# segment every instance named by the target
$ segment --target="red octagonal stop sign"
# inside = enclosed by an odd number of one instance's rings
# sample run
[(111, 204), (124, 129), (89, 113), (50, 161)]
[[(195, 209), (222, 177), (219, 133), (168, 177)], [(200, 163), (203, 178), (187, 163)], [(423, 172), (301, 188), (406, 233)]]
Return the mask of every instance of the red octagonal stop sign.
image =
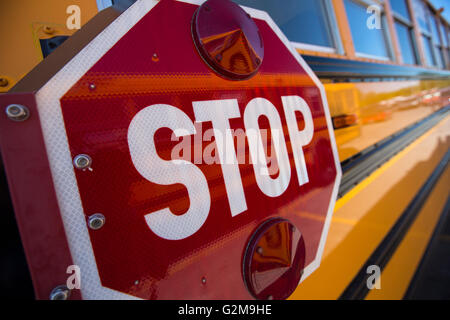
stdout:
[[(288, 297), (299, 283), (319, 267), (341, 175), (329, 113), (323, 87), (315, 75), (266, 13), (246, 8), (247, 14), (234, 21), (236, 10), (230, 7), (231, 18), (209, 19), (201, 14), (215, 14), (215, 0), (205, 9), (199, 9), (199, 1), (157, 1), (141, 0), (134, 4), (102, 32), (36, 93), (36, 103), (56, 195), (72, 260), (80, 269), (82, 298), (208, 299), (233, 298), (279, 299)], [(215, 22), (223, 25), (199, 26), (195, 24)], [(241, 29), (239, 20), (244, 16), (249, 19)]]

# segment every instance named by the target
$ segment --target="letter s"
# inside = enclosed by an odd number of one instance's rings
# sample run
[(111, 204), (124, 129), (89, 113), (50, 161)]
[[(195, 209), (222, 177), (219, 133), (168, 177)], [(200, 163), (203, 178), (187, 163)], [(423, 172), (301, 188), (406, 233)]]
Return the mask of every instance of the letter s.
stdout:
[(168, 207), (145, 215), (147, 225), (156, 235), (169, 240), (179, 240), (189, 237), (199, 230), (206, 220), (210, 209), (210, 195), (206, 178), (200, 169), (192, 163), (185, 160), (173, 160), (167, 161), (160, 158), (157, 153), (154, 141), (154, 135), (157, 130), (163, 127), (171, 129), (177, 137), (195, 134), (195, 128), (191, 120), (184, 112), (173, 106), (162, 104), (156, 104), (143, 109), (134, 116), (128, 129), (128, 143), (132, 162), (139, 173), (146, 179), (154, 183), (165, 185), (180, 183), (186, 187), (190, 202), (190, 206), (186, 213), (180, 216), (174, 215)]

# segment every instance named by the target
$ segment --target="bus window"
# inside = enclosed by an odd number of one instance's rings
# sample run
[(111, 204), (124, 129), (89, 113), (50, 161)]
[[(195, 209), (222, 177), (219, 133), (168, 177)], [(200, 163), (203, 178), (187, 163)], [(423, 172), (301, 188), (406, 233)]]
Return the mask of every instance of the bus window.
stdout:
[(439, 30), (439, 20), (435, 18), (432, 18), (431, 27), (432, 25), (432, 32), (434, 43), (434, 47), (436, 54), (437, 59), (438, 61), (438, 65), (439, 67), (445, 69), (444, 48), (442, 44), (441, 37), (438, 30)]
[(406, 27), (403, 23), (395, 21), (395, 27), (397, 34), (401, 52), (403, 63), (408, 64), (417, 64), (417, 59), (415, 53), (414, 47), (412, 30), (407, 26)]
[(413, 7), (417, 21), (421, 30), (428, 32), (430, 32), (429, 16), (429, 12), (427, 7), (423, 0), (413, 0)]
[(429, 66), (435, 66), (436, 64), (434, 57), (431, 41), (430, 37), (427, 36), (423, 34), (422, 37), (422, 41), (424, 48), (424, 52), (426, 60), (426, 65)]
[(425, 58), (423, 62), (426, 66), (438, 66), (437, 59), (438, 61), (437, 52), (434, 51), (433, 42), (436, 42), (436, 37), (432, 32), (432, 16), (430, 10), (423, 0), (414, 0), (414, 4), (413, 7), (415, 14), (419, 27), (421, 35), (423, 50)]
[(266, 11), (277, 24), (291, 42), (298, 48), (309, 50), (327, 52), (336, 52), (340, 53), (340, 41), (331, 2), (330, 0), (311, 1), (283, 0), (282, 5), (277, 1), (271, 0), (236, 0), (233, 2), (249, 7)]
[(391, 4), (392, 9), (395, 13), (399, 15), (404, 19), (408, 21), (411, 21), (407, 3), (406, 0), (393, 0), (395, 1), (390, 1), (390, 6)]
[(441, 23), (440, 25), (441, 27), (441, 32), (443, 41), (443, 45), (447, 47), (449, 46), (448, 43), (448, 32), (446, 32), (446, 28), (445, 28), (444, 24)]
[(408, 4), (407, 4), (406, 0), (398, 0), (392, 1), (390, 3), (392, 7), (392, 12), (394, 19), (394, 24), (400, 48), (402, 58), (402, 62), (406, 64), (418, 64), (418, 61), (416, 47), (414, 40), (413, 26), (409, 12)]
[(369, 29), (367, 23), (369, 16), (367, 12), (368, 5), (363, 4), (355, 0), (345, 0), (345, 7), (350, 27), (354, 45), (357, 56), (385, 60), (389, 60), (390, 58), (387, 35), (384, 33), (385, 27)]

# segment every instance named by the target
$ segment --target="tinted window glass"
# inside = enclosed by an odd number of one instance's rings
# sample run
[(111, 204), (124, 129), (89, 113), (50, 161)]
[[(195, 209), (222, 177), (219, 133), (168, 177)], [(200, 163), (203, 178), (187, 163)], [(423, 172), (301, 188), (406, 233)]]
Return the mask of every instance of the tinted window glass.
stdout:
[(384, 34), (383, 29), (369, 29), (367, 26), (367, 20), (370, 16), (366, 11), (366, 7), (362, 5), (358, 4), (351, 0), (345, 0), (345, 7), (350, 26), (355, 49), (358, 53), (362, 53), (382, 57), (389, 57)]
[(442, 36), (443, 38), (443, 42), (444, 46), (448, 46), (448, 34), (445, 29), (445, 27), (442, 23), (440, 24)]
[(328, 47), (334, 47), (331, 35), (323, 1), (310, 1), (288, 0), (279, 1), (269, 0), (233, 0), (237, 3), (246, 6), (266, 11), (277, 24), (290, 41), (304, 43)]
[(432, 29), (433, 41), (438, 44), (441, 44), (440, 38), (438, 30), (437, 21), (436, 19), (432, 19), (431, 24)]
[(410, 17), (407, 5), (406, 0), (394, 0), (389, 2), (391, 6), (393, 11), (398, 14), (405, 18), (405, 19), (410, 20)]
[(436, 51), (438, 55), (438, 64), (440, 68), (445, 68), (444, 51), (445, 50), (439, 47), (436, 47)]
[(395, 26), (396, 30), (398, 39), (400, 45), (401, 53), (403, 59), (403, 63), (408, 64), (416, 64), (417, 62), (416, 57), (414, 51), (414, 47), (412, 38), (412, 34), (410, 28), (396, 21)]
[(435, 62), (432, 50), (433, 50), (432, 47), (430, 39), (428, 37), (422, 36), (422, 40), (424, 48), (425, 57), (426, 59), (426, 64), (429, 66), (434, 66), (435, 64)]
[(428, 9), (423, 1), (424, 0), (414, 0), (413, 5), (414, 10), (416, 18), (421, 29), (428, 31), (430, 31), (429, 20), (429, 14)]

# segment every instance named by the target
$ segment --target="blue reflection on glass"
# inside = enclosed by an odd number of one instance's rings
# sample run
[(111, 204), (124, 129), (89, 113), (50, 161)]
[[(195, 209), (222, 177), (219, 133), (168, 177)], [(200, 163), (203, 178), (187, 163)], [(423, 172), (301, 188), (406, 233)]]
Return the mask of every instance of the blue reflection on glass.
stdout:
[(414, 0), (413, 5), (413, 9), (419, 25), (421, 29), (422, 29), (426, 31), (430, 31), (429, 20), (429, 13), (428, 9), (425, 4), (422, 0)]
[(422, 36), (422, 40), (424, 48), (425, 57), (426, 59), (426, 64), (429, 66), (434, 66), (436, 63), (434, 58), (432, 45), (430, 40), (428, 37), (424, 36)]
[(345, 0), (345, 7), (350, 26), (352, 36), (356, 52), (361, 53), (382, 57), (389, 57), (384, 33), (382, 29), (369, 29), (367, 25), (367, 21), (371, 14), (366, 12), (367, 8), (350, 0)]
[(445, 64), (444, 55), (443, 49), (437, 46), (435, 48), (437, 53), (438, 63), (439, 67), (441, 68), (445, 68)]
[(438, 21), (436, 19), (432, 19), (431, 23), (433, 39), (434, 43), (441, 44), (440, 38), (438, 30), (438, 26), (437, 25)]
[(448, 32), (446, 32), (445, 27), (442, 23), (440, 23), (441, 31), (442, 37), (443, 35), (443, 40), (444, 46), (448, 46)]
[(410, 16), (406, 0), (394, 0), (389, 2), (394, 12), (400, 15), (404, 18), (408, 20), (410, 20)]
[(236, 3), (268, 12), (271, 17), (277, 24), (290, 41), (310, 44), (327, 47), (334, 47), (326, 14), (325, 7), (323, 1), (310, 1), (288, 0), (279, 1), (269, 0), (234, 0)]
[(412, 38), (412, 34), (410, 28), (398, 22), (395, 22), (395, 26), (399, 43), (400, 44), (401, 54), (403, 59), (403, 63), (408, 64), (417, 64), (416, 54), (415, 56), (414, 46)]

